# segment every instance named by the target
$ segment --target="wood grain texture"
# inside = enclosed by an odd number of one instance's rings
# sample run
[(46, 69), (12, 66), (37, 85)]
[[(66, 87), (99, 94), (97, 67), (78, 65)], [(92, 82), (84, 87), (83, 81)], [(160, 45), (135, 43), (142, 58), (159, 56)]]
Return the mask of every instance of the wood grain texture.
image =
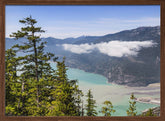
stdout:
[[(124, 121), (165, 121), (165, 0), (0, 0), (0, 121)], [(161, 116), (159, 117), (17, 117), (13, 117), (5, 116), (5, 79), (4, 77), (5, 71), (5, 24), (5, 5), (161, 5), (161, 64), (161, 112)]]
[(161, 62), (160, 60), (161, 64), (160, 62), (161, 66), (161, 79), (160, 77), (161, 81), (161, 115), (164, 121), (165, 119), (165, 0), (163, 3), (162, 1), (161, 8)]
[(3, 77), (4, 77), (4, 71), (5, 73), (4, 66), (5, 68), (4, 61), (5, 63), (4, 57), (5, 51), (4, 53), (5, 49), (4, 47), (5, 39), (5, 20), (4, 13), (5, 15), (4, 9), (5, 3), (4, 5), (3, 1), (0, 1), (0, 121), (4, 120), (3, 119), (4, 109), (5, 108), (4, 105), (5, 100), (4, 96), (5, 94), (5, 90), (4, 92), (5, 84), (4, 86), (5, 81)]
[[(60, 5), (88, 5), (86, 4), (91, 5), (106, 5), (110, 4), (123, 5), (138, 4), (148, 4), (146, 5), (151, 4), (151, 5), (154, 4), (161, 4), (159, 3), (163, 0), (5, 0), (6, 2), (6, 4), (12, 5), (16, 5), (20, 4), (25, 5), (27, 4), (32, 5), (46, 5), (44, 4), (49, 5), (55, 4)], [(32, 1), (34, 2), (31, 2)]]

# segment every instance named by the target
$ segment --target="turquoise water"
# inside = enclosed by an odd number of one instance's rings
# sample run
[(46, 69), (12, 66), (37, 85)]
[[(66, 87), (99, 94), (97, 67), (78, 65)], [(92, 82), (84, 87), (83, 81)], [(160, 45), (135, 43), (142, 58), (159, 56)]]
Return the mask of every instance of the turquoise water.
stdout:
[(100, 84), (103, 85), (108, 85), (106, 84), (110, 85), (112, 84), (108, 84), (107, 81), (108, 81), (107, 78), (104, 77), (104, 76), (92, 73), (89, 73), (82, 70), (76, 69), (74, 69), (70, 68), (67, 73), (68, 74), (68, 78), (71, 79), (76, 79), (80, 81), (81, 82), (85, 83), (89, 85), (89, 84), (100, 85)]
[[(114, 116), (127, 116), (126, 110), (129, 108), (129, 104), (127, 101), (126, 103), (122, 103), (119, 105), (114, 105), (114, 109), (117, 111), (111, 115)], [(141, 112), (145, 110), (153, 107), (157, 107), (158, 105), (149, 104), (145, 103), (141, 103), (137, 102), (136, 104), (136, 108), (137, 114), (141, 114)], [(103, 105), (99, 105), (97, 109), (97, 111), (100, 111), (101, 110), (101, 106)], [(103, 116), (100, 112), (99, 115), (99, 116)]]
[[(79, 82), (80, 83), (86, 83), (87, 85), (91, 85), (95, 84), (96, 85), (101, 85), (99, 84), (104, 85), (112, 85), (106, 82), (108, 82), (107, 78), (101, 75), (92, 73), (86, 72), (82, 70), (72, 68), (68, 68), (67, 72), (68, 78), (72, 80), (75, 79), (73, 80), (77, 79)], [(56, 63), (50, 62), (52, 63), (50, 63), (53, 68), (56, 69)]]
[[(96, 86), (98, 87), (99, 85), (103, 86), (102, 85), (108, 86), (107, 85), (111, 87), (112, 86), (114, 86), (111, 84), (106, 82), (109, 81), (104, 76), (97, 74), (86, 72), (82, 70), (70, 68), (68, 68), (67, 74), (69, 79), (77, 79), (78, 81), (79, 86), (82, 87), (87, 86), (91, 88), (95, 87)], [(114, 116), (127, 116), (126, 111), (129, 107), (129, 95), (125, 95), (125, 96), (121, 98), (121, 99), (118, 103), (114, 103), (114, 109), (117, 111), (111, 115)], [(137, 102), (136, 104), (136, 108), (139, 115), (143, 110), (148, 109), (153, 107), (157, 107), (158, 105), (143, 103), (141, 103)], [(97, 104), (97, 109), (98, 113), (101, 110), (102, 104)], [(53, 68), (56, 69), (56, 63), (50, 62), (52, 63), (50, 63)], [(84, 89), (81, 90), (86, 93), (87, 91), (87, 89), (85, 90), (86, 89), (82, 90)], [(120, 89), (124, 87), (117, 86), (118, 87), (117, 89)], [(98, 116), (103, 116), (101, 115), (103, 114), (99, 113)], [(96, 101), (97, 103), (97, 97), (95, 96)], [(105, 91), (103, 90), (98, 90), (101, 91)], [(117, 91), (119, 90), (115, 90)]]

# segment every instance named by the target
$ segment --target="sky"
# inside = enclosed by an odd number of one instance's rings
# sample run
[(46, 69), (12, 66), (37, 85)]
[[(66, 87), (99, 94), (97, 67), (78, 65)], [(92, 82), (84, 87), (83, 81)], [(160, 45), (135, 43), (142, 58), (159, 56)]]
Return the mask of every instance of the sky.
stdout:
[(41, 37), (51, 37), (58, 38), (62, 39), (70, 37), (74, 37), (75, 38), (81, 36), (100, 36), (115, 33), (123, 30), (127, 30), (132, 29), (143, 26), (156, 26), (160, 25), (160, 5), (147, 5), (149, 6), (141, 5), (133, 5), (129, 6), (123, 5), (117, 6), (113, 5), (87, 6), (74, 5), (59, 6), (50, 5), (52, 6), (39, 6), (41, 5), (35, 6), (26, 6), (6, 5), (6, 38), (13, 32), (15, 32), (20, 29), (23, 25), (19, 23), (19, 20), (31, 16), (39, 22), (35, 25), (46, 31), (46, 32), (41, 34)]

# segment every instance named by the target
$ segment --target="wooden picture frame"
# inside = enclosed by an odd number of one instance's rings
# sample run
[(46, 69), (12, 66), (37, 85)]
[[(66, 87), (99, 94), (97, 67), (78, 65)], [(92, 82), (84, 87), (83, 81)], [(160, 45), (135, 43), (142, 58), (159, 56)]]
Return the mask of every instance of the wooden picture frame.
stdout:
[[(165, 21), (165, 1), (163, 0), (1, 0), (0, 3), (0, 54), (0, 121), (82, 121), (90, 121), (94, 120), (99, 121), (119, 121), (123, 120), (128, 121), (149, 121), (147, 120), (154, 121), (165, 121)], [(63, 116), (49, 117), (44, 117), (14, 116), (5, 116), (5, 6), (7, 5), (160, 5), (161, 9), (161, 52), (160, 61), (161, 71), (160, 75), (161, 91), (160, 90), (161, 96), (161, 112), (160, 116), (156, 117), (126, 117), (97, 117), (71, 117), (67, 116), (61, 117)]]

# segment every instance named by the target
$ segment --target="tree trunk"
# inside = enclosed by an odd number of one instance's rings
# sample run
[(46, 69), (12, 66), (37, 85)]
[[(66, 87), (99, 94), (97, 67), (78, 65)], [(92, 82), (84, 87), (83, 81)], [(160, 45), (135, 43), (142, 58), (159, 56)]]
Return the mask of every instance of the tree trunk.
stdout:
[[(37, 53), (36, 42), (34, 38), (33, 40), (33, 44), (35, 57), (34, 62), (35, 60), (35, 77), (38, 84), (39, 81), (38, 72), (38, 64)], [(37, 88), (36, 97), (37, 107), (39, 107), (39, 85), (37, 84)], [(34, 36), (34, 31), (32, 34), (33, 38)]]
[(25, 115), (25, 109), (24, 111), (25, 104), (24, 100), (25, 102), (25, 96), (23, 95), (24, 91), (25, 82), (24, 81), (24, 77), (22, 81), (21, 93), (22, 93), (21, 97), (22, 101), (22, 105), (21, 110), (22, 110), (22, 114)]

